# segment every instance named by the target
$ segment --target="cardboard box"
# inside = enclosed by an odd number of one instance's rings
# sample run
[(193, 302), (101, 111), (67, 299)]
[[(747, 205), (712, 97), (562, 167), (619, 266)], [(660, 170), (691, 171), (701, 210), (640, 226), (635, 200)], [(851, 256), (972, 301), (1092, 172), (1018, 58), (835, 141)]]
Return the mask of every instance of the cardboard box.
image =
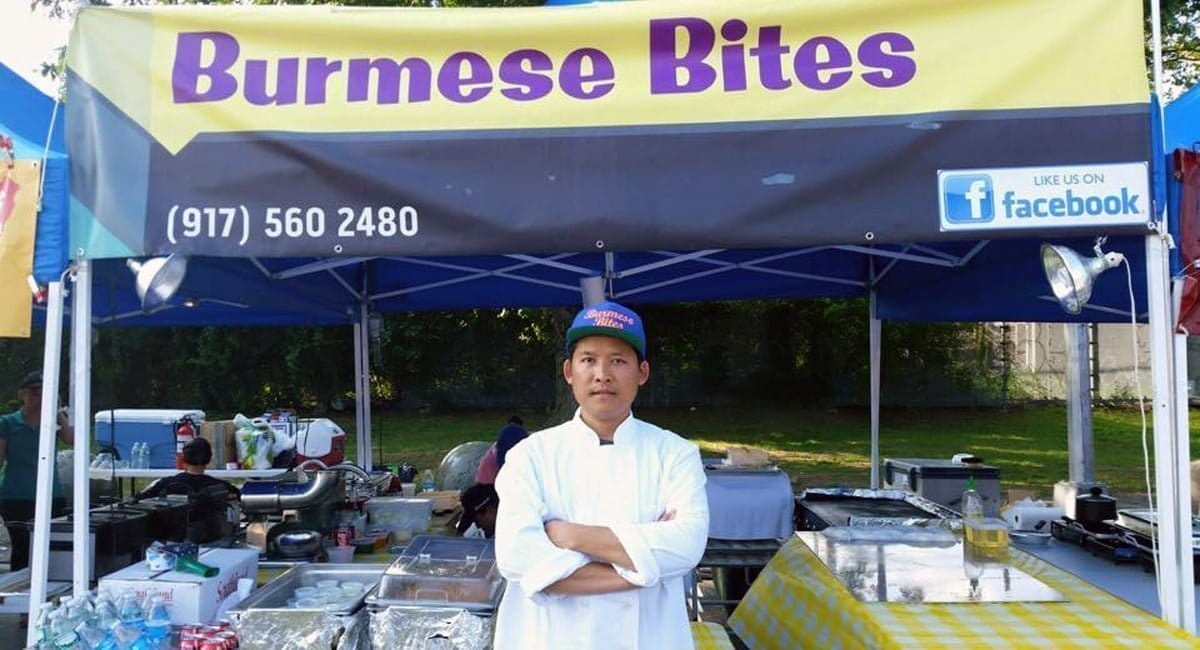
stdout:
[(1025, 488), (1011, 488), (1007, 490), (1007, 503), (1012, 504), (1027, 498), (1035, 500), (1039, 499), (1037, 490)]
[(213, 451), (213, 458), (208, 467), (215, 469), (224, 469), (227, 462), (237, 462), (238, 458), (235, 435), (236, 427), (231, 419), (220, 421), (206, 421), (200, 425), (199, 436), (209, 441)]
[(141, 599), (159, 594), (170, 608), (173, 625), (199, 625), (212, 623), (227, 599), (236, 594), (239, 579), (257, 579), (259, 550), (253, 549), (202, 548), (199, 558), (201, 562), (220, 570), (217, 576), (206, 578), (194, 574), (175, 571), (151, 571), (143, 561), (105, 576), (99, 582), (99, 591), (109, 593), (115, 599), (130, 589)]

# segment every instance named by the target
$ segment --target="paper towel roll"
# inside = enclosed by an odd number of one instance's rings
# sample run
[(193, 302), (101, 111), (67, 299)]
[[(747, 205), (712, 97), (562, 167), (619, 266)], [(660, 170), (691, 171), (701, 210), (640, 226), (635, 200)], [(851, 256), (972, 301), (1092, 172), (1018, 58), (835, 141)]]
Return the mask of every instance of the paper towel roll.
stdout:
[(1005, 518), (1010, 524), (1013, 530), (1049, 532), (1049, 522), (1061, 519), (1064, 515), (1064, 508), (1053, 506), (1023, 505), (1015, 505), (1006, 511)]

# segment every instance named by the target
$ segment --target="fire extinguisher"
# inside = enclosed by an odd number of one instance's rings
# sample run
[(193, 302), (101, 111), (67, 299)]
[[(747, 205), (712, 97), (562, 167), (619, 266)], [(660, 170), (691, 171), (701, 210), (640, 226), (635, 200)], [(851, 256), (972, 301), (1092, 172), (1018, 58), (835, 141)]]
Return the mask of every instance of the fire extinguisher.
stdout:
[(193, 440), (197, 433), (194, 424), (190, 418), (184, 418), (179, 423), (175, 430), (176, 444), (176, 469), (182, 470), (185, 469), (184, 453), (183, 454), (184, 446)]

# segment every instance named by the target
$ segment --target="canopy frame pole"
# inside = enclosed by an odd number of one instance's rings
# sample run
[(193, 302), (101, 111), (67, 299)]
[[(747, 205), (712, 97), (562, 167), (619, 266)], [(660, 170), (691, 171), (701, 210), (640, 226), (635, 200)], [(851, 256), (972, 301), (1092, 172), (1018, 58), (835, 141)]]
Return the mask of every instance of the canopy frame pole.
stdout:
[(361, 462), (363, 449), (362, 444), (362, 434), (364, 427), (363, 419), (364, 413), (362, 376), (363, 378), (363, 340), (366, 334), (363, 322), (356, 318), (353, 322), (354, 383), (355, 399), (355, 421), (357, 460)]
[(1186, 428), (1179, 427), (1179, 397), (1177, 393), (1175, 336), (1173, 329), (1169, 275), (1169, 250), (1165, 235), (1155, 232), (1146, 237), (1147, 288), (1149, 303), (1149, 328), (1153, 405), (1154, 461), (1157, 499), (1155, 516), (1158, 533), (1158, 589), (1161, 617), (1170, 624), (1195, 634), (1195, 595), (1193, 585), (1192, 530), (1190, 515), (1190, 477), (1188, 469), (1189, 445)]
[(878, 317), (877, 291), (872, 287), (869, 299), (869, 341), (870, 375), (870, 480), (871, 488), (876, 490), (881, 488), (880, 473), (880, 445), (879, 436), (880, 402), (881, 330), (881, 321)]
[(1088, 323), (1063, 323), (1067, 357), (1066, 380), (1067, 396), (1068, 480), (1084, 490), (1095, 482), (1094, 461), (1094, 448), (1092, 432), (1092, 403), (1090, 386), (1089, 359)]
[[(370, 382), (370, 351), (369, 304), (364, 300), (360, 305), (359, 323), (358, 330), (361, 334), (357, 337), (360, 345), (361, 367), (360, 383), (362, 394), (362, 414), (363, 426), (359, 429), (358, 440), (358, 464), (367, 471), (372, 471), (371, 391)], [(364, 295), (367, 290), (364, 286)]]
[(39, 434), (38, 468), (35, 503), (34, 527), (31, 535), (29, 615), (26, 646), (36, 647), (38, 630), (36, 622), (46, 599), (47, 587), (50, 517), (53, 494), (53, 463), (55, 432), (55, 416), (57, 409), (63, 328), (64, 296), (62, 279), (48, 283), (47, 314), (43, 361), (43, 398), (41, 408)]
[[(72, 376), (71, 414), (74, 433), (73, 494), (72, 510), (77, 513), (89, 511), (90, 506), (90, 482), (89, 471), (91, 429), (90, 422), (90, 365), (92, 354), (92, 277), (90, 260), (80, 259), (75, 264), (72, 318)], [(76, 597), (87, 594), (90, 587), (89, 558), (87, 553), (73, 553), (73, 592)], [(87, 549), (90, 534), (88, 517), (74, 516), (73, 521), (73, 549)]]

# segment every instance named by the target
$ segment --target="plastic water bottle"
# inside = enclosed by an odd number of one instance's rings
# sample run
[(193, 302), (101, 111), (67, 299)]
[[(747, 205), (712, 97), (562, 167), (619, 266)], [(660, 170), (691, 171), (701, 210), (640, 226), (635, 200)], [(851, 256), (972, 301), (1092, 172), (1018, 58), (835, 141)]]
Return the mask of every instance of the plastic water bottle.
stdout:
[(141, 604), (136, 596), (131, 592), (127, 592), (119, 599), (117, 607), (118, 611), (118, 617), (122, 624), (141, 630), (145, 630), (145, 616)]
[(423, 492), (430, 492), (435, 491), (436, 485), (433, 471), (429, 469), (426, 469), (423, 474), (423, 478), (421, 486)]
[(160, 596), (155, 595), (151, 600), (146, 616), (146, 629), (145, 638), (147, 642), (147, 647), (156, 649), (164, 646), (171, 631), (171, 615), (168, 607)]
[(52, 647), (58, 650), (65, 650), (69, 649), (73, 650), (79, 646), (79, 638), (64, 610), (60, 609), (53, 612), (49, 615), (49, 622), (52, 639)]
[(52, 620), (51, 615), (55, 612), (52, 604), (46, 603), (42, 607), (37, 618), (36, 627), (38, 631), (38, 642), (36, 646), (39, 650), (47, 648), (53, 648), (53, 633), (51, 624)]
[(66, 618), (72, 630), (77, 630), (88, 622), (92, 614), (91, 606), (86, 596), (82, 595), (70, 598), (67, 602), (66, 611)]
[(119, 648), (114, 630), (120, 622), (115, 604), (105, 595), (101, 595), (97, 600), (95, 607), (95, 619), (94, 629), (99, 632), (94, 639), (88, 639), (94, 650), (115, 650)]

